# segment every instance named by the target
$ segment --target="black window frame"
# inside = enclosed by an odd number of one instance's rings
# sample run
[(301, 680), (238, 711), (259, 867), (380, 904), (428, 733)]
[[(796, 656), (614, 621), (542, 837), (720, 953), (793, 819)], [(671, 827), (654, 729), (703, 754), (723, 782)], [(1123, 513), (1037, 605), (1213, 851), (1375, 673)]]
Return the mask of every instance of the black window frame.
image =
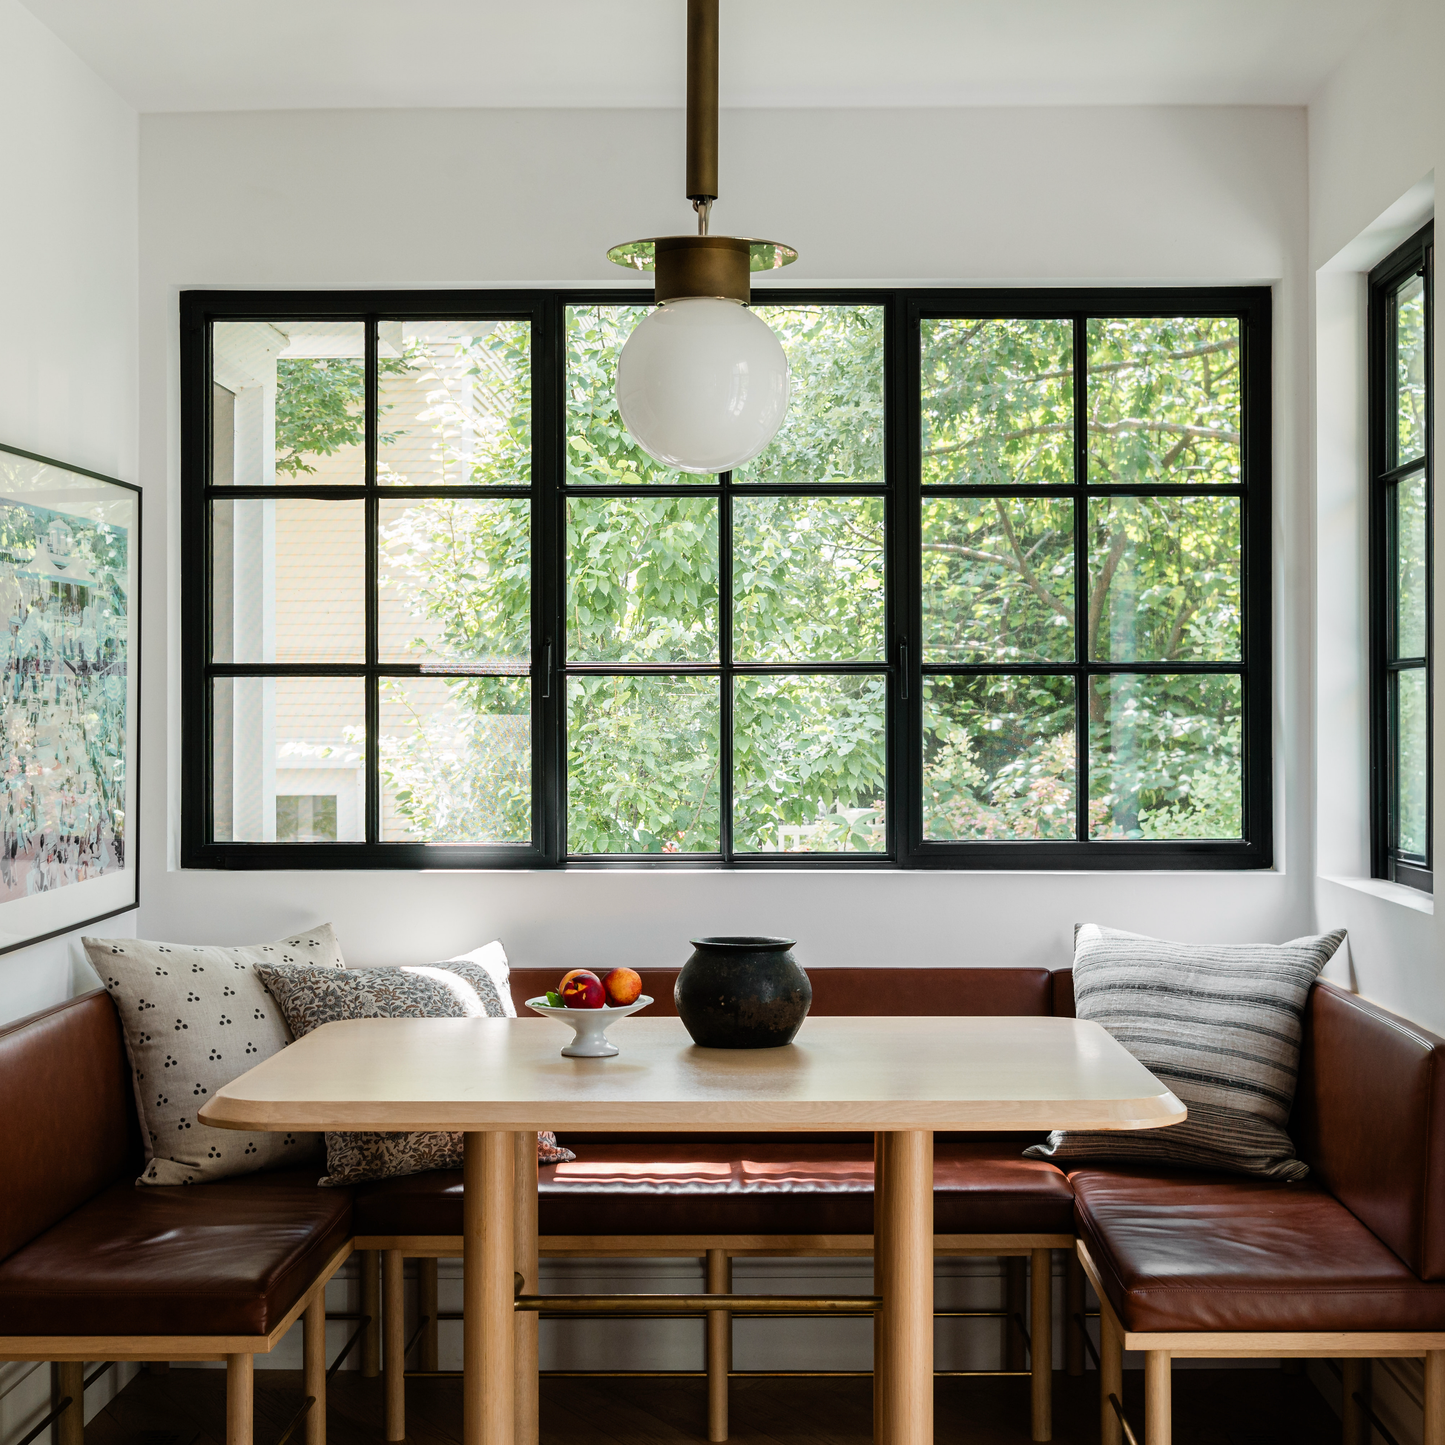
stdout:
[[(753, 299), (766, 305), (882, 305), (885, 357), (885, 655), (882, 663), (741, 667), (743, 672), (868, 673), (887, 676), (887, 846), (884, 852), (566, 856), (565, 680), (572, 671), (645, 672), (649, 668), (568, 666), (562, 657), (565, 381), (565, 318), (568, 305), (652, 304), (651, 288), (601, 287), (561, 291), (186, 291), (180, 297), (182, 680), (181, 865), (188, 868), (294, 869), (661, 868), (796, 869), (1230, 870), (1271, 868), (1273, 861), (1271, 478), (1272, 296), (1268, 287), (988, 289), (760, 288)], [(1242, 418), (1241, 493), (1241, 598), (1244, 621), (1239, 664), (1052, 665), (1034, 670), (1065, 673), (1234, 671), (1243, 675), (1243, 839), (1231, 840), (926, 841), (922, 835), (923, 683), (927, 673), (991, 669), (923, 666), (921, 640), (920, 340), (925, 317), (1075, 317), (1077, 369), (1082, 317), (1235, 317), (1241, 322)], [(379, 675), (417, 670), (377, 664), (375, 608), (377, 452), (375, 321), (525, 317), (532, 319), (533, 484), (533, 586), (532, 644), (535, 834), (532, 844), (471, 846), (396, 842), (216, 842), (211, 840), (211, 678), (226, 675)], [(213, 664), (210, 659), (210, 342), (213, 321), (362, 320), (366, 322), (366, 487), (284, 485), (218, 489), (219, 495), (363, 497), (367, 520), (367, 661), (348, 665)], [(716, 484), (686, 485), (687, 495), (879, 493), (868, 485), (746, 487), (725, 475)], [(380, 815), (379, 775), (369, 747), (366, 813), (370, 838), (376, 839)], [(729, 639), (721, 638), (718, 665), (653, 667), (670, 675), (694, 670), (729, 675)], [(405, 488), (406, 495), (507, 495), (509, 488)], [(729, 580), (727, 512), (720, 509), (721, 560)], [(368, 688), (368, 737), (377, 733), (376, 688)], [(1090, 493), (1079, 470), (1063, 491), (1081, 499)], [(1077, 468), (1087, 465), (1087, 437), (1076, 427)], [(730, 836), (729, 793), (721, 793), (724, 848)], [(573, 492), (604, 496), (613, 489), (589, 484)], [(1134, 488), (1204, 494), (1208, 487)], [(719, 602), (719, 632), (726, 631), (726, 588)], [(731, 743), (725, 725), (720, 743), (726, 765)], [(1083, 387), (1076, 387), (1076, 415), (1082, 422)], [(1081, 756), (1079, 793), (1088, 797)]]
[[(1434, 269), (1433, 224), (1429, 222), (1369, 272), (1368, 280), (1367, 327), (1368, 407), (1369, 658), (1371, 875), (1433, 895), (1433, 776), (1434, 418)], [(1422, 471), (1424, 476), (1426, 563), (1426, 651), (1423, 658), (1398, 658), (1395, 647), (1397, 548), (1391, 494), (1399, 481)], [(1416, 274), (1424, 277), (1425, 441), (1422, 457), (1392, 466), (1397, 417), (1393, 297), (1398, 288)], [(1427, 707), (1426, 783), (1426, 853), (1406, 854), (1398, 847), (1398, 721), (1391, 675), (1407, 669), (1425, 671)]]

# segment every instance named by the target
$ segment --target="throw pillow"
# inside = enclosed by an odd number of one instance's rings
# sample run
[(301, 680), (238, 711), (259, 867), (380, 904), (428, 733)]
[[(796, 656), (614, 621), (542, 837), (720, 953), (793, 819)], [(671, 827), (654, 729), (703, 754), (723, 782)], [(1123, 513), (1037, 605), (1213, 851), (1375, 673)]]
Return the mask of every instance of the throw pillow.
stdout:
[(313, 1133), (253, 1133), (209, 1128), (197, 1122), (197, 1112), (213, 1093), (291, 1042), (284, 1018), (252, 971), (252, 964), (269, 960), (335, 971), (345, 966), (330, 924), (269, 944), (236, 948), (171, 944), (131, 939), (83, 938), (86, 954), (116, 1004), (124, 1031), (148, 1160), (137, 1184), (176, 1185), (203, 1183), (267, 1168), (304, 1163), (320, 1151), (320, 1137)]
[(1075, 931), (1074, 984), (1077, 1016), (1098, 1022), (1178, 1096), (1189, 1112), (1186, 1121), (1160, 1130), (1055, 1133), (1025, 1154), (1058, 1162), (1101, 1159), (1139, 1161), (1297, 1181), (1309, 1173), (1286, 1130), (1296, 1086), (1304, 1006), (1312, 983), (1346, 936), (1343, 930), (1275, 945), (1181, 945), (1088, 924)]
[[(505, 956), (497, 945), (428, 967), (328, 970), (299, 965), (260, 965), (255, 971), (280, 1007), (297, 1039), (326, 1023), (344, 1019), (414, 1017), (515, 1017), (508, 987)], [(388, 1133), (335, 1131), (326, 1133), (327, 1175), (320, 1180), (321, 1185), (337, 1186), (440, 1169), (461, 1168), (462, 1134), (447, 1132)], [(538, 1161), (552, 1163), (575, 1158), (550, 1133), (538, 1135)]]

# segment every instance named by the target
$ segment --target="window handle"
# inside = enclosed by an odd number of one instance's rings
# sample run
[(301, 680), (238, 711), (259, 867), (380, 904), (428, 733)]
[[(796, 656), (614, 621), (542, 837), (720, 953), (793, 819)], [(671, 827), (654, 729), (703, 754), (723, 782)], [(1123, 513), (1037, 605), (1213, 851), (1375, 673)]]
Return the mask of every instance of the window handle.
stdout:
[(908, 649), (906, 643), (899, 644), (899, 660), (898, 664), (899, 676), (899, 693), (901, 701), (907, 701), (909, 696)]
[(550, 699), (551, 691), (552, 663), (552, 644), (549, 639), (544, 646), (542, 699)]

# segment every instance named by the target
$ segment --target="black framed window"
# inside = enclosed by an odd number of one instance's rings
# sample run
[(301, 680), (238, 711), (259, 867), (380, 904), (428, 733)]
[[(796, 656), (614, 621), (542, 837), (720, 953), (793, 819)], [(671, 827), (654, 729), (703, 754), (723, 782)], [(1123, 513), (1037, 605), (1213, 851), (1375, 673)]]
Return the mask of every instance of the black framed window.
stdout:
[(593, 864), (916, 867), (1238, 868), (1271, 864), (1269, 594), (1270, 296), (1263, 288), (1065, 292), (766, 291), (756, 307), (784, 341), (794, 381), (788, 421), (768, 449), (736, 472), (707, 478), (666, 471), (638, 449), (622, 425), (611, 394), (617, 354), (651, 299), (647, 293), (187, 293), (183, 295), (183, 854), (187, 867), (417, 867)]
[(1427, 226), (1372, 271), (1369, 281), (1372, 789), (1373, 875), (1433, 892), (1432, 793), (1433, 752), (1432, 691), (1433, 619), (1433, 226)]

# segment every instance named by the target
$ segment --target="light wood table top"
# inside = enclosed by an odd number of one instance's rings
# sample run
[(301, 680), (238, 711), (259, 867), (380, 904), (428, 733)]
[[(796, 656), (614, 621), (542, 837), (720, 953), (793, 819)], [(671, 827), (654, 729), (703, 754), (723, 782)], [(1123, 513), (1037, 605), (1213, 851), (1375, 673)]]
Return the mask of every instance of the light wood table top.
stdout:
[(620, 1055), (605, 1059), (563, 1058), (559, 1048), (572, 1037), (566, 1029), (546, 1019), (368, 1019), (330, 1023), (284, 1049), (218, 1092), (199, 1113), (206, 1125), (245, 1130), (676, 1130), (954, 1130), (1133, 1129), (1166, 1126), (1186, 1118), (1181, 1102), (1096, 1023), (1055, 1017), (826, 1017), (809, 1017), (791, 1047), (735, 1051), (697, 1048), (677, 1017), (630, 1017), (615, 1028)]

